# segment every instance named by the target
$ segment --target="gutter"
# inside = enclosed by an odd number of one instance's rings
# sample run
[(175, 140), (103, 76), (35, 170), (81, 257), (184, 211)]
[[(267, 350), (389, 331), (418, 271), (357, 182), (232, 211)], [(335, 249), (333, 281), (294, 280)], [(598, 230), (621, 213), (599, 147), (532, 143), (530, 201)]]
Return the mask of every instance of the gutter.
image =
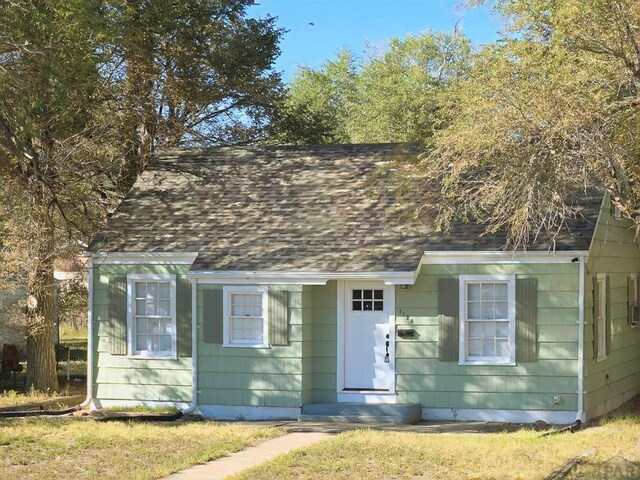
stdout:
[(578, 397), (578, 406), (576, 414), (576, 422), (584, 422), (586, 417), (584, 409), (584, 359), (585, 329), (585, 256), (579, 256), (579, 289), (578, 304), (579, 302), (578, 331), (578, 389), (577, 393)]
[(183, 415), (191, 414), (197, 410), (197, 396), (198, 392), (197, 381), (197, 278), (191, 277), (191, 292), (192, 296), (191, 300), (192, 320), (192, 401), (190, 406), (180, 412)]

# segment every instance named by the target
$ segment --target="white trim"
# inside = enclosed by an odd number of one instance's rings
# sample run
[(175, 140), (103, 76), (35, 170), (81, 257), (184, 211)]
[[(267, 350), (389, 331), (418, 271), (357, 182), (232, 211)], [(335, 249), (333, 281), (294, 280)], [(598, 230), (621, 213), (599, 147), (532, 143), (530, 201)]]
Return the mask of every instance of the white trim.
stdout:
[(573, 251), (516, 252), (500, 251), (425, 251), (421, 260), (421, 264), (431, 265), (448, 264), (519, 264), (542, 263), (565, 263), (569, 262), (576, 257), (584, 257), (588, 255), (588, 251), (577, 250)]
[(88, 262), (88, 311), (87, 315), (88, 335), (87, 364), (87, 384), (86, 382), (87, 393), (85, 401), (81, 404), (83, 407), (88, 406), (91, 410), (91, 404), (93, 397), (93, 374), (94, 354), (93, 333), (94, 329), (93, 324), (94, 283), (94, 275), (93, 260), (89, 257)]
[(222, 420), (292, 420), (297, 419), (301, 412), (301, 408), (297, 407), (267, 407), (245, 406), (209, 405), (199, 405), (198, 410), (204, 417)]
[(196, 410), (197, 406), (198, 383), (197, 380), (198, 357), (197, 352), (198, 339), (197, 332), (197, 314), (198, 310), (197, 305), (197, 279), (191, 279), (191, 305), (192, 339), (192, 402), (187, 411), (183, 411), (183, 413), (190, 413)]
[[(500, 275), (484, 274), (480, 275), (459, 275), (459, 365), (491, 365), (516, 366), (515, 355), (516, 341), (515, 332), (516, 328), (515, 313), (516, 309), (515, 282), (515, 275), (511, 274), (507, 275)], [(467, 300), (466, 295), (467, 291), (466, 284), (475, 282), (507, 282), (507, 291), (509, 330), (509, 340), (510, 354), (509, 359), (488, 358), (476, 359), (467, 359)]]
[(395, 404), (397, 401), (397, 394), (393, 392), (365, 391), (355, 391), (351, 392), (347, 391), (341, 391), (337, 393), (337, 403), (354, 403), (377, 404)]
[(198, 254), (197, 252), (114, 252), (110, 253), (95, 253), (90, 256), (96, 263), (110, 265), (150, 264), (188, 265), (192, 265)]
[(102, 399), (96, 402), (96, 408), (128, 407), (138, 407), (140, 406), (152, 408), (170, 408), (172, 407), (181, 410), (186, 409), (190, 404), (186, 401), (182, 402), (162, 401), (152, 401), (130, 400), (106, 399)]
[(573, 423), (575, 419), (575, 411), (532, 410), (483, 409), (429, 408), (422, 408), (421, 414), (423, 420), (447, 420), (470, 421), (515, 423), (533, 423), (538, 420), (542, 420), (550, 424), (560, 425)]
[[(164, 359), (177, 360), (177, 325), (176, 302), (176, 274), (127, 274), (127, 331), (128, 357), (132, 359)], [(161, 281), (170, 283), (170, 313), (172, 324), (172, 349), (170, 354), (149, 352), (143, 353), (136, 353), (134, 338), (134, 307), (135, 303), (134, 290), (136, 281)]]
[(594, 300), (599, 303), (598, 310), (604, 322), (600, 322), (598, 318), (594, 319), (598, 333), (597, 356), (596, 362), (600, 362), (607, 359), (607, 326), (611, 319), (609, 318), (608, 305), (610, 301), (607, 289), (608, 279), (608, 273), (597, 273), (596, 277), (598, 284), (598, 289), (600, 296)]
[[(336, 378), (336, 387), (338, 402), (343, 402), (384, 403), (396, 403), (396, 359), (395, 350), (396, 338), (395, 325), (396, 321), (395, 312), (395, 286), (384, 284), (384, 312), (388, 313), (389, 333), (389, 366), (392, 373), (388, 392), (372, 391), (345, 391), (345, 371), (346, 367), (345, 342), (345, 326), (347, 306), (346, 297), (347, 281), (338, 279), (337, 284), (337, 348), (336, 363), (337, 367)], [(376, 285), (368, 285), (364, 282), (353, 282), (357, 286), (376, 287)]]
[(578, 303), (579, 305), (578, 316), (578, 389), (577, 393), (578, 399), (578, 405), (575, 419), (584, 422), (586, 418), (584, 410), (584, 356), (585, 334), (585, 261), (584, 257), (580, 257), (579, 262), (579, 284)]
[(416, 271), (404, 272), (331, 272), (273, 271), (190, 271), (189, 277), (198, 279), (200, 283), (223, 284), (233, 283), (238, 284), (266, 285), (271, 284), (285, 285), (289, 284), (302, 285), (324, 285), (331, 280), (349, 280), (382, 281), (387, 285), (398, 285), (402, 284), (413, 285), (416, 281)]
[(344, 376), (345, 364), (345, 357), (344, 353), (345, 349), (345, 341), (344, 337), (345, 325), (345, 280), (337, 280), (337, 296), (336, 329), (336, 388), (338, 393), (343, 391), (345, 384)]
[[(268, 303), (268, 290), (266, 287), (254, 286), (223, 286), (223, 347), (242, 348), (269, 348), (269, 334)], [(231, 315), (230, 308), (230, 300), (231, 294), (236, 294), (249, 293), (257, 293), (262, 295), (262, 326), (263, 338), (262, 343), (233, 343), (231, 339), (230, 326), (230, 319)]]

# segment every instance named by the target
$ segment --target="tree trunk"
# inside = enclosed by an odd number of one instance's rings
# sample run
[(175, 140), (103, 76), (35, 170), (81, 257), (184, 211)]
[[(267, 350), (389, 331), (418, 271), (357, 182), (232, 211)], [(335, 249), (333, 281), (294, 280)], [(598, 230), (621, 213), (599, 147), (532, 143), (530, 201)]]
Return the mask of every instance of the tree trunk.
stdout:
[(27, 368), (26, 387), (41, 391), (58, 391), (58, 384), (56, 366), (54, 333), (55, 323), (54, 235), (54, 229), (50, 221), (41, 217), (41, 235), (37, 258), (34, 259), (33, 268), (29, 275), (28, 284), (28, 298), (27, 307), (28, 325), (27, 348)]

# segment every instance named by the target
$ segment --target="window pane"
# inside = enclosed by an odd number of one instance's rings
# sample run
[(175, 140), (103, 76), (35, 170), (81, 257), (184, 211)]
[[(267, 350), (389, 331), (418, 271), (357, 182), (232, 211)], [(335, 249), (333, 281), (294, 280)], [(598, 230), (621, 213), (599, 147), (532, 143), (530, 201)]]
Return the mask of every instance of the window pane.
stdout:
[(469, 338), (481, 338), (482, 336), (482, 323), (480, 322), (469, 322)]
[(495, 355), (494, 350), (494, 340), (492, 339), (490, 340), (482, 340), (482, 352), (483, 350), (482, 356), (486, 357), (490, 357)]
[(159, 284), (159, 298), (168, 300), (170, 297), (170, 283), (168, 282), (163, 282)]
[(353, 290), (352, 295), (352, 299), (360, 299), (362, 298), (362, 294), (361, 290)]
[(353, 301), (352, 304), (352, 310), (355, 311), (360, 311), (362, 310), (362, 306), (361, 301)]
[(136, 282), (135, 284), (136, 294), (136, 298), (146, 298), (146, 283), (144, 282)]
[(158, 283), (156, 282), (148, 282), (147, 285), (147, 298), (150, 299), (157, 299), (158, 297)]
[(483, 301), (493, 301), (494, 299), (494, 284), (492, 283), (482, 283), (481, 286), (481, 297)]
[(377, 311), (382, 311), (383, 309), (383, 301), (374, 301), (374, 310)]
[(371, 300), (367, 300), (363, 301), (363, 310), (367, 311), (371, 311), (373, 307), (372, 302)]
[(475, 357), (479, 357), (482, 356), (482, 341), (480, 340), (469, 340), (469, 356)]
[(383, 290), (381, 290), (377, 289), (379, 290), (374, 290), (374, 299), (382, 300), (383, 298)]
[(149, 350), (154, 351), (160, 351), (160, 341), (159, 336), (155, 335), (151, 336), (149, 336)]
[(363, 290), (363, 298), (366, 299), (372, 299), (373, 297), (373, 291), (371, 290)]
[(147, 323), (147, 319), (143, 318), (137, 318), (136, 321), (136, 331), (139, 335), (141, 333), (143, 334), (148, 332), (147, 327), (148, 329)]
[(481, 317), (481, 304), (478, 302), (469, 302), (468, 307), (468, 318), (471, 319), (480, 319)]
[(507, 302), (496, 302), (495, 305), (495, 318), (498, 319), (507, 319), (508, 317), (508, 306)]
[(137, 335), (136, 342), (136, 350), (139, 351), (148, 350), (147, 341), (148, 339), (146, 335)]
[(160, 319), (160, 333), (162, 333), (170, 335), (173, 333), (173, 327), (172, 322), (170, 318)]
[(496, 337), (499, 338), (508, 338), (509, 336), (509, 323), (507, 322), (496, 322)]
[(172, 349), (172, 337), (169, 335), (164, 335), (160, 337), (160, 350), (163, 351), (171, 351)]
[(507, 285), (506, 283), (499, 283), (495, 284), (495, 300), (500, 301), (507, 301), (508, 298)]
[(493, 322), (483, 322), (483, 337), (486, 338), (494, 338), (495, 336), (495, 323)]
[(160, 333), (160, 321), (157, 319), (149, 319), (149, 333), (157, 334)]
[(483, 300), (481, 310), (481, 318), (484, 319), (488, 319), (493, 320), (495, 317), (495, 306), (493, 302), (484, 302)]
[(496, 352), (497, 356), (504, 357), (509, 357), (510, 353), (508, 340), (497, 340), (496, 343), (497, 350)]
[(468, 300), (473, 301), (479, 301), (480, 299), (480, 284), (475, 283), (477, 284), (468, 284)]
[(146, 315), (146, 300), (136, 300), (135, 313), (137, 315)]
[(150, 316), (152, 315), (156, 315), (158, 314), (157, 309), (157, 302), (154, 300), (147, 300), (146, 303), (146, 312), (145, 314)]
[(168, 300), (160, 300), (159, 303), (158, 315), (163, 316), (169, 316), (170, 314), (170, 301)]

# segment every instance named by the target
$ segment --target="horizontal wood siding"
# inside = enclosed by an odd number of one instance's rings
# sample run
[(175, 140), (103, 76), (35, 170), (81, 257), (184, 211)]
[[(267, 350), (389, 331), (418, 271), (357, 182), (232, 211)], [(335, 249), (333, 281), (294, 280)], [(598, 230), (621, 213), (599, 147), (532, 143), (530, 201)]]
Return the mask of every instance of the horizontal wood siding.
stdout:
[(257, 406), (280, 407), (298, 407), (302, 406), (303, 388), (303, 331), (302, 286), (270, 286), (270, 290), (289, 290), (290, 319), (289, 344), (267, 348), (226, 347), (219, 344), (203, 342), (203, 304), (206, 291), (223, 289), (221, 285), (199, 284), (197, 288), (198, 324), (198, 403), (206, 405)]
[[(587, 264), (585, 285), (585, 409), (588, 415), (601, 409), (609, 410), (614, 406), (612, 402), (617, 398), (631, 395), (640, 388), (640, 327), (630, 327), (627, 322), (628, 309), (627, 304), (627, 279), (630, 273), (640, 273), (640, 251), (634, 241), (634, 233), (631, 222), (627, 220), (617, 220), (610, 215), (608, 200), (604, 206), (599, 223), (596, 228)], [(594, 357), (593, 277), (600, 273), (608, 274), (611, 325), (610, 350), (605, 360), (597, 361)]]
[(93, 279), (93, 305), (94, 339), (92, 347), (96, 356), (94, 367), (94, 395), (97, 399), (131, 401), (147, 401), (190, 402), (192, 394), (191, 381), (192, 358), (181, 357), (176, 360), (129, 359), (126, 355), (112, 355), (110, 347), (111, 343), (109, 337), (111, 330), (109, 322), (109, 283), (115, 279), (125, 277), (130, 273), (175, 274), (178, 282), (187, 282), (188, 266), (154, 265), (95, 265)]
[[(414, 285), (404, 289), (396, 289), (397, 328), (413, 327), (418, 335), (413, 339), (397, 339), (397, 389), (399, 402), (420, 403), (423, 407), (460, 409), (464, 408), (495, 409), (573, 410), (577, 409), (578, 307), (579, 266), (569, 263), (563, 264), (424, 265)], [(439, 279), (464, 274), (515, 274), (517, 279), (535, 278), (537, 285), (537, 358), (531, 362), (522, 362), (515, 366), (466, 366), (453, 362), (443, 362), (438, 359), (438, 287)], [(559, 406), (553, 403), (553, 395), (562, 395), (562, 402)]]

